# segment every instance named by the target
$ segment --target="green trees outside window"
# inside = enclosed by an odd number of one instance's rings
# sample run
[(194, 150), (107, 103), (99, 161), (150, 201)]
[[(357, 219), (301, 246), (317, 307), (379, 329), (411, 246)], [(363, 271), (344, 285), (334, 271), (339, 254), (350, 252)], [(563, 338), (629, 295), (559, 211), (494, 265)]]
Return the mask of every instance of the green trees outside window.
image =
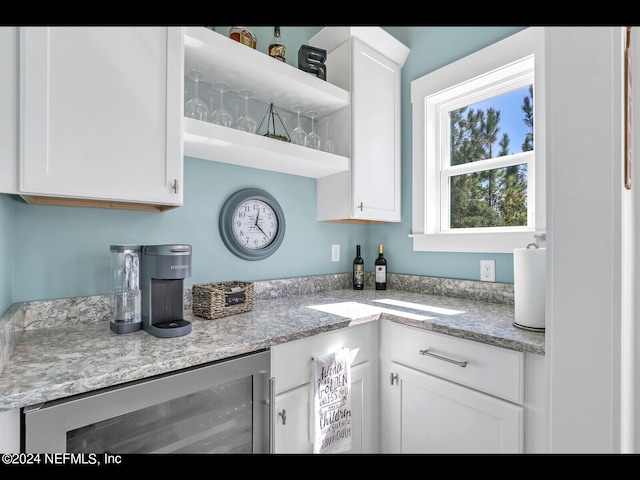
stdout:
[[(513, 226), (527, 226), (527, 162), (498, 168), (491, 168), (474, 172), (450, 176), (450, 228), (467, 228)], [(475, 109), (466, 106), (450, 112), (450, 164), (453, 166), (515, 154), (510, 150), (511, 139), (508, 133), (501, 133), (501, 111), (495, 108)], [(533, 151), (533, 88), (531, 84), (521, 103), (522, 122), (526, 128), (524, 137), (519, 147), (521, 152)]]

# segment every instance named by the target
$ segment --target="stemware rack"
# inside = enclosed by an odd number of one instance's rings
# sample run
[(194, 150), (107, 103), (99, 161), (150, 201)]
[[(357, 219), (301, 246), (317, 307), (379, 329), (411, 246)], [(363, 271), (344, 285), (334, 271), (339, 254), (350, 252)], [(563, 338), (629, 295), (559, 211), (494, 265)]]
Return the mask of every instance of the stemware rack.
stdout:
[[(304, 104), (306, 109), (319, 112), (319, 118), (329, 116), (350, 105), (351, 96), (349, 92), (290, 65), (277, 61), (265, 54), (234, 41), (205, 27), (186, 27), (184, 40), (185, 58), (185, 72), (194, 67), (205, 73), (208, 78), (227, 83), (236, 92), (245, 89), (253, 91), (253, 99), (268, 105), (272, 100), (279, 109), (286, 109), (296, 104)], [(314, 178), (318, 178), (350, 170), (350, 158), (270, 138), (185, 117), (184, 122), (184, 155), (193, 157)]]

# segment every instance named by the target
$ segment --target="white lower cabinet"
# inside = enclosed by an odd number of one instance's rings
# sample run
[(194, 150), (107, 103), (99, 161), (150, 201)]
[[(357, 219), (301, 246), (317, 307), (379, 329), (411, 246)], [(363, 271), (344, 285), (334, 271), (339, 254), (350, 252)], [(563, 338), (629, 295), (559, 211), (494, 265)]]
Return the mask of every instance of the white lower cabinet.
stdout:
[(20, 410), (16, 408), (10, 410), (0, 411), (0, 452), (5, 453), (20, 453)]
[(352, 367), (352, 405), (353, 453), (426, 454), (464, 454), (545, 453), (544, 355), (521, 352), (425, 330), (382, 319), (377, 321), (321, 334), (271, 347), (271, 368), (275, 399), (272, 411), (272, 452), (277, 453), (310, 453), (314, 450), (310, 438), (310, 394), (313, 357), (344, 348), (358, 349)]
[(391, 362), (389, 367), (398, 377), (393, 386), (388, 385), (390, 410), (386, 412), (394, 427), (383, 434), (385, 452), (412, 454), (421, 453), (464, 454), (489, 453), (522, 453), (524, 408), (422, 372)]
[(380, 374), (381, 448), (383, 453), (485, 453), (525, 453), (525, 353), (514, 351), (381, 320), (380, 331), (381, 339)]
[[(313, 445), (310, 440), (310, 392), (311, 384), (309, 383), (277, 395), (274, 427), (275, 453), (313, 453)], [(351, 374), (352, 382), (351, 386), (352, 404), (352, 449), (351, 453), (372, 453), (370, 406), (372, 391), (371, 361), (352, 367)]]
[(311, 453), (313, 449), (309, 433), (311, 417), (310, 400), (311, 379), (313, 362), (312, 358), (345, 348), (357, 351), (351, 367), (352, 445), (351, 453), (378, 453), (378, 346), (378, 322), (370, 322), (362, 325), (351, 327), (285, 343), (271, 348), (271, 366), (272, 378), (275, 389), (275, 403), (272, 414), (273, 438), (272, 453)]

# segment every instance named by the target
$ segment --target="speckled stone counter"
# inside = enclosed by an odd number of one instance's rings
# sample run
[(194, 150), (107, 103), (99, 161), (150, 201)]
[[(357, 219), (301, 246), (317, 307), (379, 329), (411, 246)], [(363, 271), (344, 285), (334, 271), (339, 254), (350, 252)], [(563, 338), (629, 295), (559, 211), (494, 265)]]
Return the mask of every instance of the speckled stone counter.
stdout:
[[(212, 320), (196, 317), (191, 313), (189, 291), (185, 297), (185, 319), (192, 321), (192, 332), (182, 337), (158, 338), (143, 331), (119, 335), (110, 331), (108, 319), (109, 309), (104, 297), (85, 297), (85, 301), (69, 299), (70, 306), (56, 323), (45, 327), (26, 305), (13, 306), (2, 315), (2, 351), (11, 347), (11, 354), (2, 360), (4, 367), (0, 376), (0, 411), (36, 404), (256, 351), (267, 349), (274, 345), (321, 333), (383, 318), (419, 328), (519, 351), (544, 354), (544, 333), (533, 332), (513, 327), (514, 307), (507, 290), (507, 299), (500, 303), (478, 299), (476, 295), (446, 296), (442, 292), (426, 293), (425, 280), (419, 277), (420, 288), (403, 276), (397, 276), (386, 291), (375, 291), (369, 284), (364, 291), (353, 291), (341, 275), (322, 278), (324, 287), (309, 281), (302, 290), (285, 295), (280, 290), (288, 284), (263, 282), (256, 289), (252, 311)], [(486, 287), (479, 282), (470, 282), (470, 291), (479, 286), (480, 299), (486, 295), (485, 288), (493, 288), (499, 297), (506, 295), (503, 286)], [(436, 282), (442, 289), (445, 281)], [(327, 291), (327, 279), (331, 288)], [(399, 306), (394, 302), (406, 302)]]

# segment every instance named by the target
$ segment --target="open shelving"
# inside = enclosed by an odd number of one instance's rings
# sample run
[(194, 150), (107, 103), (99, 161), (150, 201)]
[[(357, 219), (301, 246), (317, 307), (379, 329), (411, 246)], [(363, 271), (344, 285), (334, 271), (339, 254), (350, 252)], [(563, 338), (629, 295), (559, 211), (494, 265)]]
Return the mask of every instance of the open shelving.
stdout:
[[(186, 27), (184, 40), (185, 72), (194, 67), (204, 72), (211, 81), (227, 83), (234, 92), (249, 88), (254, 94), (254, 99), (267, 105), (272, 101), (278, 108), (289, 109), (296, 104), (303, 104), (309, 110), (319, 111), (319, 117), (330, 115), (350, 105), (351, 96), (349, 92), (290, 65), (276, 60), (263, 53), (246, 46), (204, 27)], [(350, 158), (304, 147), (287, 142), (184, 117), (184, 155), (192, 157), (314, 178), (319, 178), (350, 170)]]

